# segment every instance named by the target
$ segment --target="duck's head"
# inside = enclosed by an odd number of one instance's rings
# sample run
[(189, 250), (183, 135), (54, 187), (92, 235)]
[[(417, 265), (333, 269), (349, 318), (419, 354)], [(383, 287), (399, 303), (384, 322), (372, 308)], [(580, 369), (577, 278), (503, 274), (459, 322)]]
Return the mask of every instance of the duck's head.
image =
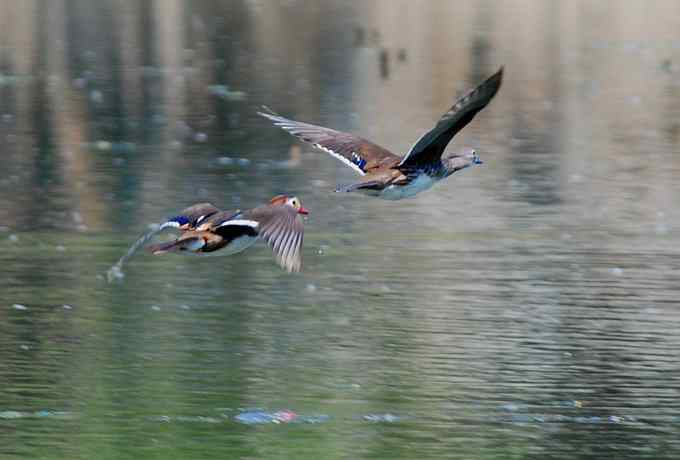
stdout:
[(278, 195), (270, 200), (270, 204), (275, 205), (289, 206), (296, 210), (296, 213), (306, 215), (310, 212), (306, 208), (302, 207), (300, 199), (296, 197), (290, 197), (286, 195)]
[(483, 162), (475, 149), (467, 148), (459, 152), (455, 153), (448, 156), (442, 160), (447, 170), (448, 175), (460, 170), (474, 165), (483, 164)]

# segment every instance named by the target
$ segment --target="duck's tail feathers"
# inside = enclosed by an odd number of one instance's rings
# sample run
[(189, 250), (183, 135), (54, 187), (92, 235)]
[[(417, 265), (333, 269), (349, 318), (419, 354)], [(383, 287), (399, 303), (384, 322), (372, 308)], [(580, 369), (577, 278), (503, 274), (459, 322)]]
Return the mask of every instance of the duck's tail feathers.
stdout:
[(202, 238), (198, 237), (192, 237), (177, 240), (165, 243), (150, 245), (147, 249), (154, 255), (159, 255), (170, 252), (191, 251), (196, 251), (201, 248), (205, 244)]
[(383, 184), (379, 181), (367, 181), (348, 185), (344, 185), (336, 187), (336, 192), (350, 192), (358, 190), (378, 190), (382, 189)]

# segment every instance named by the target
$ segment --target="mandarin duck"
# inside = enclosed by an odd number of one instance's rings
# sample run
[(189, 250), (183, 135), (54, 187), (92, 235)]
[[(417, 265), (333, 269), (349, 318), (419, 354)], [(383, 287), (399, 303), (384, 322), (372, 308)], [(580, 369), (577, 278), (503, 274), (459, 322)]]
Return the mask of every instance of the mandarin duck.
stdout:
[(277, 262), (289, 272), (299, 272), (302, 265), (301, 249), (304, 231), (303, 222), (298, 218), (299, 214), (306, 215), (309, 211), (304, 208), (298, 198), (279, 195), (273, 198), (266, 204), (246, 211), (220, 211), (212, 205), (204, 203), (191, 206), (161, 225), (161, 229), (170, 227), (179, 229), (181, 233), (174, 241), (148, 246), (149, 251), (155, 255), (170, 253), (186, 253), (220, 255), (231, 255), (242, 251), (253, 245), (261, 237), (273, 249)]
[(453, 106), (443, 115), (433, 129), (421, 136), (405, 156), (401, 157), (378, 145), (352, 134), (289, 119), (279, 115), (265, 107), (266, 112), (257, 113), (270, 120), (276, 125), (303, 141), (311, 144), (340, 160), (363, 177), (359, 182), (337, 189), (338, 193), (357, 191), (391, 200), (413, 197), (419, 192), (428, 189), (437, 182), (460, 170), (483, 163), (474, 149), (468, 149), (442, 157), (446, 147), (453, 137), (470, 122), (493, 98), (501, 86), (503, 71), (502, 66), (498, 71), (478, 86), (457, 100)]

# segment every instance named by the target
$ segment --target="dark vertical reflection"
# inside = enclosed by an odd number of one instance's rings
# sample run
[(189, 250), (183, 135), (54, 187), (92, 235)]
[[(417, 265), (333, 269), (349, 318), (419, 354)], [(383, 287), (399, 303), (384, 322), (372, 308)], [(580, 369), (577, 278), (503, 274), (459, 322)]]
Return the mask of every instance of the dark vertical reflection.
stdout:
[[(541, 4), (540, 8), (544, 13), (540, 29), (543, 33), (540, 42), (544, 45), (537, 47), (538, 56), (531, 56), (527, 62), (530, 66), (535, 66), (545, 77), (538, 88), (532, 83), (524, 83), (521, 91), (511, 96), (514, 105), (510, 147), (511, 156), (510, 161), (512, 178), (520, 185), (521, 190), (517, 195), (530, 204), (552, 206), (559, 203), (559, 158), (560, 150), (559, 137), (561, 72), (559, 62), (561, 49), (558, 24), (560, 4), (554, 0)], [(539, 24), (526, 24), (525, 27), (537, 27)], [(526, 74), (526, 69), (517, 69), (518, 72)], [(535, 97), (530, 98), (524, 97), (530, 95)]]
[(34, 160), (31, 189), (37, 191), (35, 198), (26, 204), (23, 225), (44, 225), (43, 217), (49, 217), (42, 212), (46, 208), (53, 210), (59, 206), (57, 199), (59, 176), (55, 153), (55, 145), (53, 140), (52, 111), (47, 94), (49, 90), (48, 83), (47, 55), (46, 51), (48, 23), (47, 18), (42, 12), (47, 3), (43, 0), (39, 0), (36, 21), (35, 39), (37, 47), (31, 72), (35, 77), (32, 81), (31, 90), (33, 95), (32, 132), (36, 140), (35, 151), (23, 154), (34, 155)]
[(477, 32), (474, 34), (472, 43), (470, 47), (470, 55), (472, 59), (470, 69), (469, 81), (477, 82), (482, 81), (487, 78), (490, 70), (490, 57), (489, 55), (492, 50), (487, 33), (493, 29), (493, 20), (494, 2), (482, 1), (475, 4), (476, 10), (473, 29)]

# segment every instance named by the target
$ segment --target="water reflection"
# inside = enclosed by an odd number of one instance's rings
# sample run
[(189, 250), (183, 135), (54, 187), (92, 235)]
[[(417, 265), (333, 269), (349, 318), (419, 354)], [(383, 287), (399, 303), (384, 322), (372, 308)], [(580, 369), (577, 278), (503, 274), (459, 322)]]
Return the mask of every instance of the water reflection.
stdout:
[[(253, 458), (437, 458), (535, 457), (568, 458), (677, 458), (678, 286), (678, 172), (678, 2), (550, 2), (515, 0), (499, 2), (397, 1), (150, 1), (0, 1), (0, 138), (3, 142), (0, 181), (0, 453), (2, 457), (135, 458), (158, 456)], [(334, 184), (350, 182), (352, 172), (325, 155), (291, 143), (291, 138), (254, 114), (263, 103), (291, 117), (357, 133), (402, 152), (465, 90), (503, 63), (507, 81), (493, 104), (462, 133), (456, 144), (476, 146), (486, 163), (409, 201), (396, 204), (334, 195)], [(288, 277), (275, 266), (266, 247), (226, 259), (132, 258), (123, 283), (108, 285), (104, 273), (148, 225), (194, 202), (209, 200), (224, 208), (249, 207), (281, 192), (299, 195), (311, 210), (305, 244), (305, 272)]]

